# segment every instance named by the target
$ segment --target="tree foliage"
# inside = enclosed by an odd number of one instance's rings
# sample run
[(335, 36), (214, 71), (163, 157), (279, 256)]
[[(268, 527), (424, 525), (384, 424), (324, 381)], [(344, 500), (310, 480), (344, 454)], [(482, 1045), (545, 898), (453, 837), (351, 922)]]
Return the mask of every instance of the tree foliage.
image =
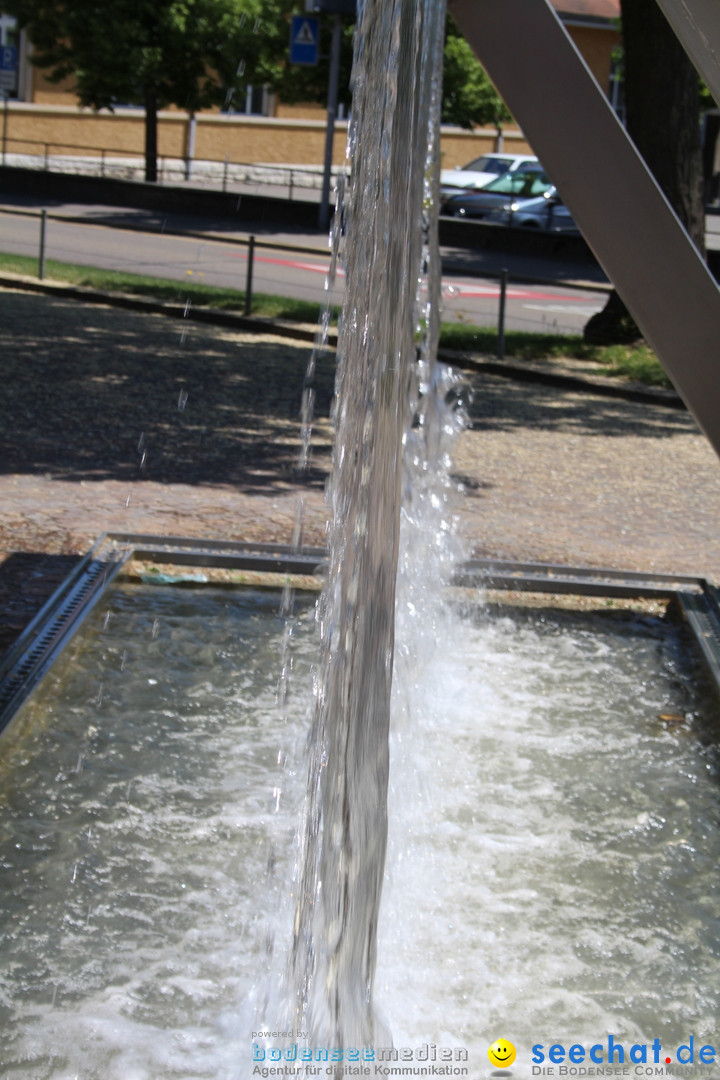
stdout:
[[(26, 28), (34, 46), (33, 63), (46, 70), (51, 81), (70, 80), (82, 106), (100, 109), (132, 104), (146, 108), (146, 179), (157, 179), (157, 110), (173, 105), (192, 113), (215, 104), (231, 108), (235, 94), (242, 100), (246, 84), (266, 85), (286, 102), (326, 102), (332, 19), (320, 17), (320, 57), (317, 66), (293, 66), (288, 63), (290, 17), (300, 6), (297, 0), (102, 0), (3, 0), (3, 7)], [(467, 128), (490, 123), (499, 129), (511, 116), (452, 19), (447, 20), (442, 119)], [(353, 24), (347, 19), (343, 31), (340, 76), (340, 101), (350, 110)]]
[(442, 121), (470, 129), (477, 125), (493, 124), (499, 131), (504, 123), (512, 119), (511, 115), (464, 37), (457, 28), (452, 19), (448, 16), (444, 57)]
[[(232, 89), (255, 78), (262, 80), (274, 71), (274, 61), (282, 34), (280, 25), (265, 26), (263, 0), (105, 0), (101, 5), (94, 0), (4, 0), (4, 6), (26, 28), (35, 48), (34, 64), (47, 69), (52, 82), (71, 78), (81, 104), (95, 109), (112, 108), (122, 104), (144, 105), (147, 116), (147, 179), (156, 179), (157, 111), (172, 104), (192, 112), (224, 101)], [(288, 47), (285, 33), (282, 47)]]

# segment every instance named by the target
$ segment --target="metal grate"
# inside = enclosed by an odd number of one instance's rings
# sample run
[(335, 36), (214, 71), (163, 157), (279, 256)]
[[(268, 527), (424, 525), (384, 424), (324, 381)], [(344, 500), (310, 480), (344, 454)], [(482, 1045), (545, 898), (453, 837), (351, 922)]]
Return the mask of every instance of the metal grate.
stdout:
[(124, 557), (107, 555), (103, 558), (86, 558), (54, 595), (11, 650), (0, 670), (0, 732), (5, 728), (19, 706), (24, 701), (98, 600), (125, 560)]

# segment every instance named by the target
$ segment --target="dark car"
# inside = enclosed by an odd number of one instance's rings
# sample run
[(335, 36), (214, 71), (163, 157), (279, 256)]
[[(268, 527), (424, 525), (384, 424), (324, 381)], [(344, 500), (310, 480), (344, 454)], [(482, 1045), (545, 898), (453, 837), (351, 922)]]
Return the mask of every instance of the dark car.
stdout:
[(547, 175), (541, 167), (527, 167), (501, 176), (480, 191), (466, 192), (450, 197), (441, 207), (441, 213), (451, 216), (478, 219), (482, 219), (495, 209), (511, 202), (540, 197), (547, 192), (555, 193), (555, 189)]
[(506, 225), (519, 228), (536, 229), (547, 232), (579, 235), (579, 230), (570, 212), (552, 188), (542, 196), (532, 199), (522, 199), (506, 203), (488, 213), (485, 219), (488, 223)]

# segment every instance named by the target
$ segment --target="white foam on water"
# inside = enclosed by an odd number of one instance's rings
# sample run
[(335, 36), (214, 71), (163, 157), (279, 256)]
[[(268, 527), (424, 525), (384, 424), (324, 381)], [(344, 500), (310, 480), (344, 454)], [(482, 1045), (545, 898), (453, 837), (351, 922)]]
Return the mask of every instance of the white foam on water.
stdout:
[[(651, 621), (545, 613), (540, 622), (524, 618), (447, 615), (433, 659), (426, 656), (405, 696), (410, 721), (393, 732), (389, 870), (376, 985), (396, 1046), (440, 1045), (468, 1047), (476, 1066), (488, 1070), (486, 1047), (501, 1035), (522, 1049), (513, 1073), (530, 1076), (530, 1047), (537, 1043), (596, 1044), (610, 1032), (631, 1042), (684, 1043), (691, 1034), (712, 1044), (720, 999), (720, 950), (716, 941), (720, 807), (717, 752), (706, 731), (697, 739), (703, 708), (691, 700), (672, 648)], [(686, 714), (686, 723), (669, 731), (657, 717), (667, 711)], [(705, 719), (717, 720), (716, 707), (705, 703)]]
[[(711, 1042), (720, 1000), (717, 867), (720, 857), (717, 753), (708, 728), (716, 707), (694, 693), (697, 671), (683, 661), (672, 628), (621, 614), (515, 616), (423, 607), (417, 594), (405, 618), (421, 620), (412, 668), (399, 649), (393, 710), (389, 855), (382, 903), (376, 992), (378, 1008), (397, 1047), (466, 1046), (475, 1075), (487, 1075), (486, 1045), (502, 1035), (519, 1047), (515, 1075), (529, 1074), (529, 1046), (556, 1040), (590, 1045), (606, 1036), (679, 1045), (690, 1037)], [(295, 857), (295, 831), (304, 782), (302, 755), (309, 703), (296, 697), (283, 720), (271, 690), (284, 630), (274, 601), (255, 593), (237, 606), (210, 590), (194, 598), (161, 589), (116, 594), (107, 630), (98, 612), (53, 694), (48, 714), (4, 761), (1, 836), (3, 1076), (13, 1080), (250, 1078), (251, 1038), (269, 964), (288, 945), (291, 914), (287, 887)], [(307, 685), (315, 648), (312, 612), (308, 607), (297, 630), (295, 686)], [(657, 717), (668, 712), (688, 719), (669, 729)], [(100, 707), (91, 688), (102, 674), (106, 692)], [(279, 748), (289, 752), (284, 767), (276, 766)], [(141, 676), (147, 658), (154, 683)]]

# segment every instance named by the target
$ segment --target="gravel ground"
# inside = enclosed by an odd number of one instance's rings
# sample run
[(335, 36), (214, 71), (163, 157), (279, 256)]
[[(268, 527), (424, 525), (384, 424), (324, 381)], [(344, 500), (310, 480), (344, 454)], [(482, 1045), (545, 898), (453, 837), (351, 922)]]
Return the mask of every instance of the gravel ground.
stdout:
[[(299, 496), (305, 500), (305, 541), (322, 544), (325, 528), (324, 483), (330, 450), (329, 408), (332, 391), (332, 357), (318, 364), (313, 468), (301, 478), (295, 470), (300, 437), (298, 411), (309, 348), (280, 338), (242, 334), (151, 315), (12, 290), (0, 290), (0, 344), (3, 372), (0, 418), (0, 651), (9, 644), (74, 562), (101, 532), (118, 530), (171, 535), (290, 542)], [(465, 489), (457, 508), (460, 525), (475, 554), (580, 565), (701, 573), (720, 581), (720, 464), (690, 417), (682, 411), (484, 375), (472, 377), (470, 425), (457, 444), (455, 470)]]

